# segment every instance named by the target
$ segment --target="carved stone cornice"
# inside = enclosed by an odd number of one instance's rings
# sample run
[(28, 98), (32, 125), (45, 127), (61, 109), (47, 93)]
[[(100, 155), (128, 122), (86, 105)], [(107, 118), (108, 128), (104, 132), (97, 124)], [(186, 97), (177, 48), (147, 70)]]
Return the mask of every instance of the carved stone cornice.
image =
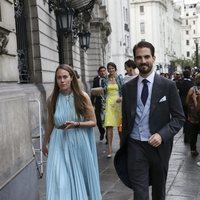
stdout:
[(108, 21), (104, 23), (102, 27), (103, 28), (101, 29), (106, 31), (106, 35), (107, 37), (111, 34), (112, 30), (110, 22), (109, 23)]
[(1, 23), (0, 25), (0, 55), (3, 54), (7, 54), (8, 52), (8, 50), (6, 49), (7, 43), (8, 45), (9, 38), (8, 36), (11, 31), (1, 26)]
[(105, 22), (103, 25), (102, 23), (101, 32), (102, 40), (104, 43), (105, 44), (109, 43), (108, 42), (108, 36), (110, 35), (112, 31), (110, 22), (106, 21), (108, 22)]

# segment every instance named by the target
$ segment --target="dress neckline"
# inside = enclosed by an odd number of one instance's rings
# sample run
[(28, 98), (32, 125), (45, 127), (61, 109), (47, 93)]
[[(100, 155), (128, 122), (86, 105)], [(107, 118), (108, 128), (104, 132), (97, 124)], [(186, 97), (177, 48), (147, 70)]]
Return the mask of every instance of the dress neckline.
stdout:
[(69, 97), (73, 96), (73, 92), (72, 92), (68, 94), (67, 94), (60, 92), (60, 94), (64, 97)]

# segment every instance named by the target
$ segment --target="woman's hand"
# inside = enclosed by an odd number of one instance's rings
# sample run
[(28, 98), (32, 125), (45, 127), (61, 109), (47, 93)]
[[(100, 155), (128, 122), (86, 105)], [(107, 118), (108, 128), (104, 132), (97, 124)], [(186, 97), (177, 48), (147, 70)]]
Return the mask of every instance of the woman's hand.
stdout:
[(46, 144), (43, 144), (42, 149), (43, 154), (46, 156), (48, 156), (48, 148)]
[(77, 128), (80, 126), (80, 122), (70, 121), (68, 121), (64, 123), (65, 128), (63, 129)]
[(122, 97), (118, 97), (116, 101), (117, 103), (121, 103), (122, 101)]

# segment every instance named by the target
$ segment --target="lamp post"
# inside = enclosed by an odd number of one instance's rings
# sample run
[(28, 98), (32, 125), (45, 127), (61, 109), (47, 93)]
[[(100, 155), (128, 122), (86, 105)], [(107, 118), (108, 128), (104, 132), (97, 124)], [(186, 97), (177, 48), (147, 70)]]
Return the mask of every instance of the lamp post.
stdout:
[(81, 32), (78, 34), (79, 38), (80, 46), (82, 49), (86, 51), (89, 47), (90, 39), (90, 32), (86, 31), (82, 31), (84, 32)]
[(194, 40), (196, 49), (195, 53), (196, 61), (196, 66), (198, 69), (199, 65), (199, 61), (198, 52), (199, 38), (195, 38)]

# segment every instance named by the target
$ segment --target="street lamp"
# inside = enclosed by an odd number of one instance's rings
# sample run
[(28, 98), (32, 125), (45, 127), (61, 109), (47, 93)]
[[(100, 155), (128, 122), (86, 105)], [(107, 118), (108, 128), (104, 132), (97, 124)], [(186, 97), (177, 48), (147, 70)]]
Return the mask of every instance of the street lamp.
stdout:
[[(86, 51), (89, 47), (90, 37), (90, 33), (87, 28), (88, 18), (89, 20), (88, 15), (91, 12), (94, 5), (95, 0), (75, 0), (71, 1), (65, 0), (48, 0), (49, 8), (49, 12), (55, 11), (56, 16), (57, 20), (58, 34), (61, 41), (59, 47), (61, 48), (60, 53), (63, 54), (63, 43), (62, 45), (63, 36), (68, 37), (69, 33), (73, 34), (72, 35), (72, 44), (74, 45), (78, 37), (79, 37), (80, 45), (81, 48)], [(65, 55), (61, 55), (61, 60), (63, 60)]]
[(196, 66), (198, 69), (199, 65), (199, 61), (198, 52), (199, 38), (195, 38), (194, 41), (196, 49), (195, 53), (196, 61)]
[(72, 27), (74, 14), (74, 10), (71, 8), (65, 7), (67, 8), (63, 8), (59, 10), (56, 10), (56, 14), (59, 28), (62, 32), (66, 33), (70, 33), (72, 31)]
[(84, 31), (79, 33), (78, 33), (80, 45), (81, 48), (86, 51), (89, 47), (90, 39), (90, 34), (91, 36), (90, 32), (86, 31)]

